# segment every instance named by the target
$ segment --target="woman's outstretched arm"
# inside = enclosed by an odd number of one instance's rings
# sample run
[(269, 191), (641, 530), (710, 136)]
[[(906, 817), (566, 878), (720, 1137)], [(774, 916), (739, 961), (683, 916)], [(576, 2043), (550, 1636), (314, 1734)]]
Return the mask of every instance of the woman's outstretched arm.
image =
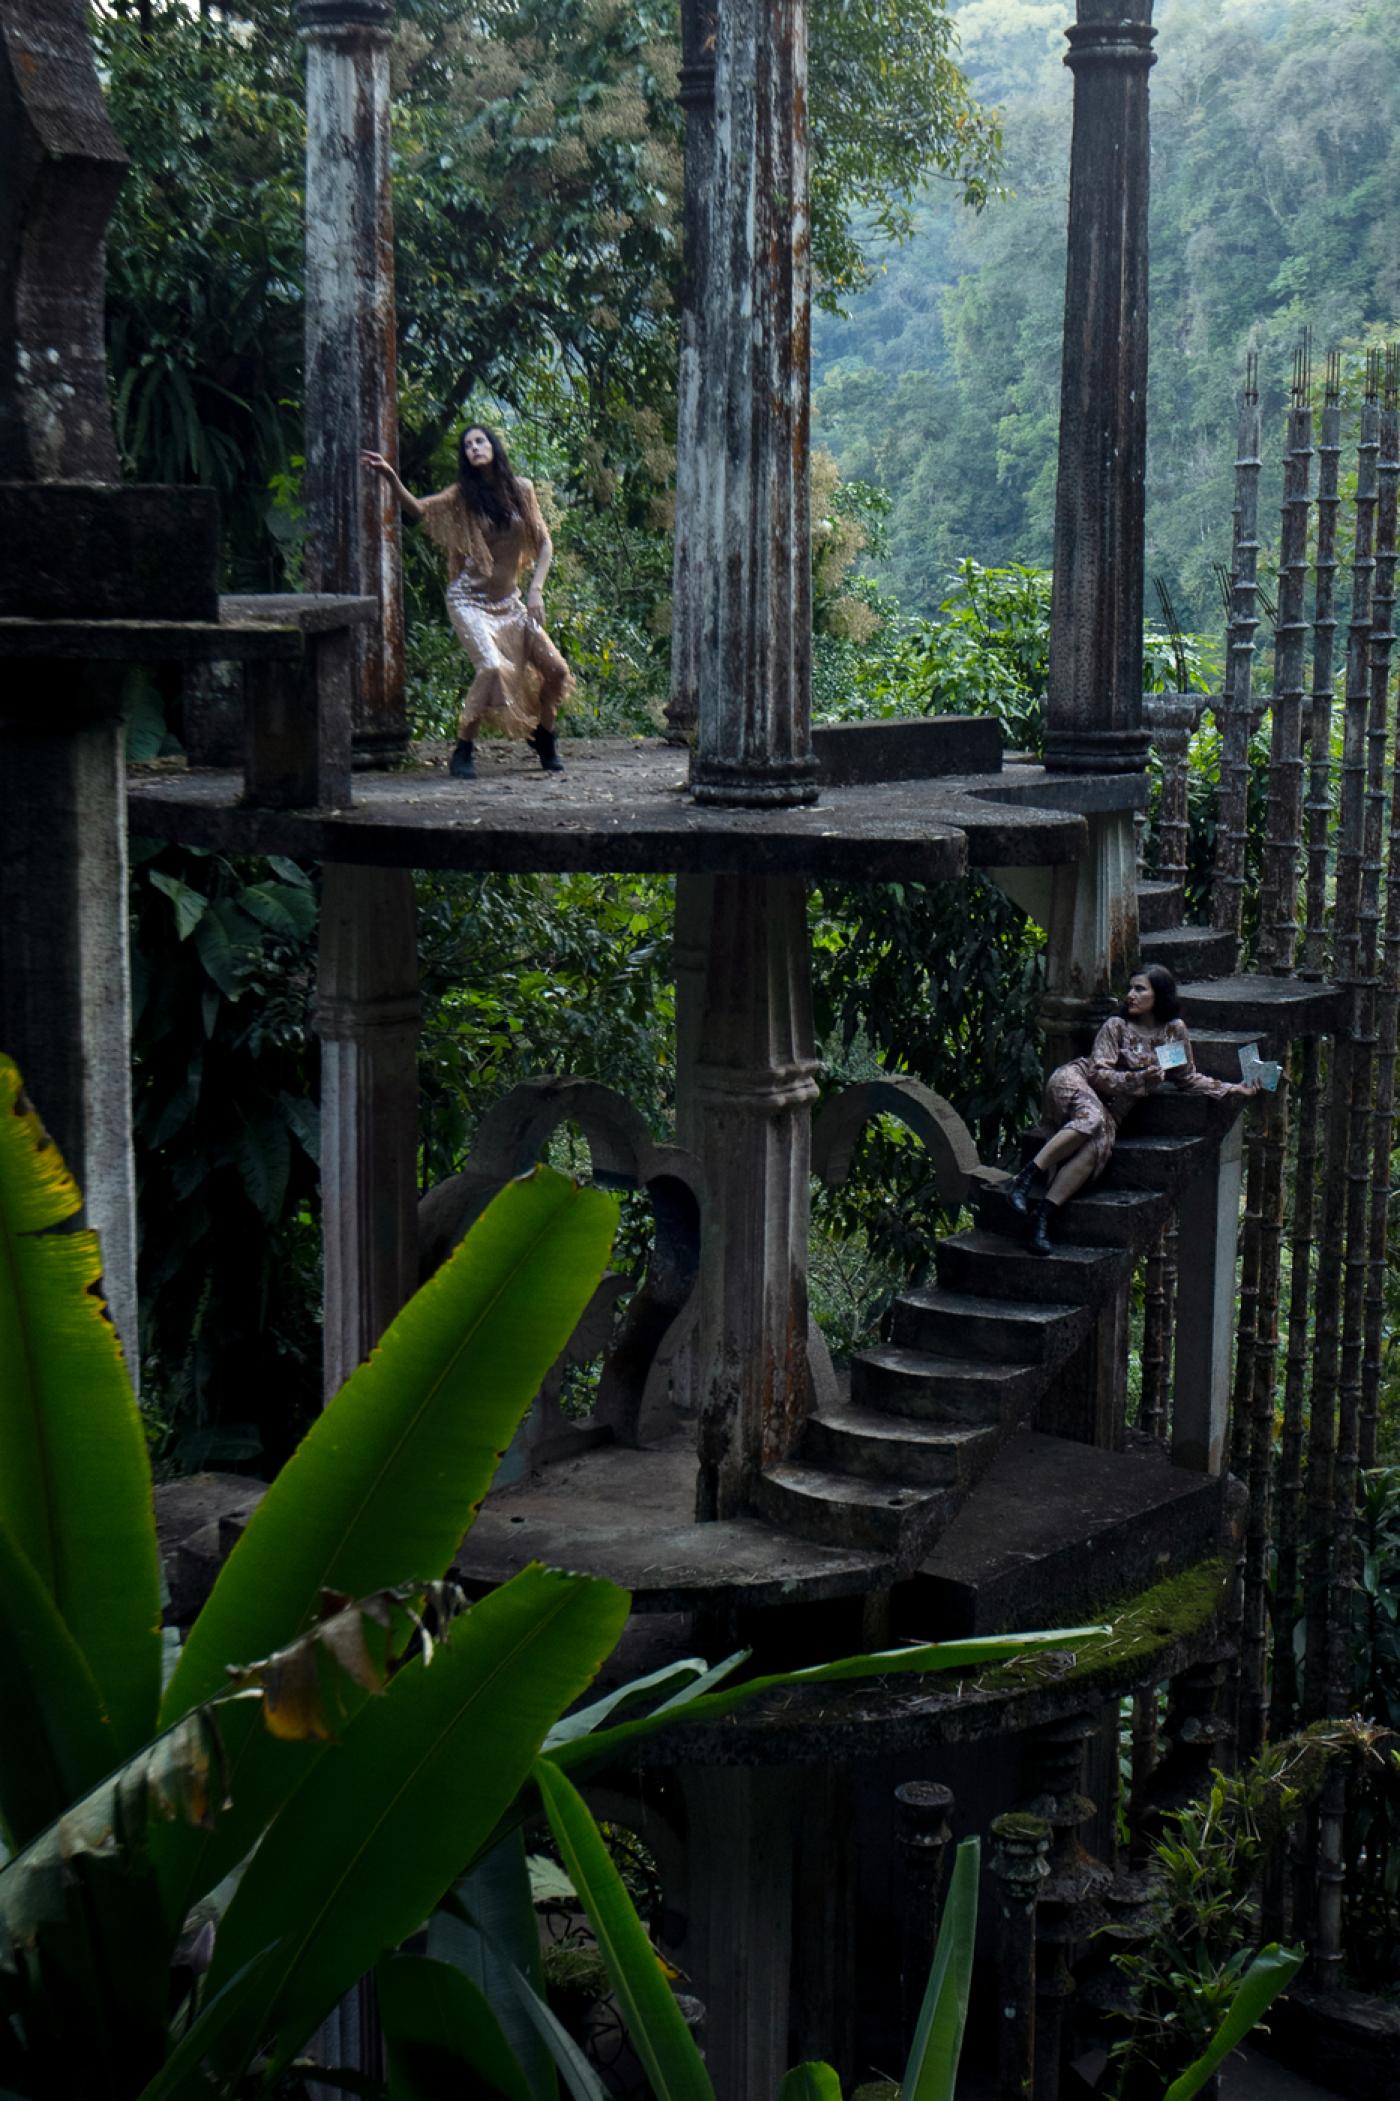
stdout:
[(361, 454), (362, 465), (386, 478), (391, 484), (404, 512), (415, 524), (420, 520), (423, 510), (423, 503), (407, 489), (393, 466), (380, 452), (365, 449)]

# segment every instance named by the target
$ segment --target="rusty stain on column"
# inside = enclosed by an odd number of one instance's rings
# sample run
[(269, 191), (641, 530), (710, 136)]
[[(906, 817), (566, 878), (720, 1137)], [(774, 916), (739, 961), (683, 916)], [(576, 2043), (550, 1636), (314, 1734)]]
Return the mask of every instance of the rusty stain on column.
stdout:
[(1074, 74), (1074, 111), (1045, 760), (1049, 768), (1073, 772), (1138, 772), (1145, 764), (1149, 742), (1141, 718), (1148, 302), (1149, 72), (1153, 62), (1152, 0), (1080, 0), (1065, 62)]
[(807, 37), (805, 0), (731, 0), (719, 12), (716, 56), (711, 257), (702, 323), (704, 366), (700, 400), (701, 470), (690, 492), (698, 513), (694, 541), (702, 594), (697, 658), (698, 736), (692, 768), (692, 789), (699, 802), (783, 806), (813, 802), (818, 792), (810, 725), (810, 554), (809, 465), (810, 241), (807, 158)]
[(359, 452), (366, 445), (397, 456), (396, 334), (389, 128), (389, 0), (298, 0), (298, 20), (307, 49), (305, 506), (307, 523), (305, 566), (308, 591), (378, 596), (382, 620), (356, 643), (355, 752), (369, 761), (390, 759), (406, 750), (400, 519), (388, 481), (360, 469)]

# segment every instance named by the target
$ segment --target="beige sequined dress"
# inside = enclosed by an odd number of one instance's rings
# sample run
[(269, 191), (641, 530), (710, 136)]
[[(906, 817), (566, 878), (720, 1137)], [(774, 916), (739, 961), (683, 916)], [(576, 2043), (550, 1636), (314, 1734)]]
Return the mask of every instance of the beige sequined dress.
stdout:
[(1159, 1027), (1115, 1015), (1103, 1024), (1088, 1055), (1059, 1066), (1047, 1079), (1044, 1097), (1044, 1121), (1055, 1130), (1072, 1129), (1084, 1133), (1093, 1148), (1094, 1178), (1103, 1172), (1112, 1153), (1121, 1124), (1136, 1102), (1144, 1098), (1153, 1086), (1151, 1075), (1157, 1067), (1157, 1046), (1178, 1041), (1185, 1049), (1187, 1064), (1166, 1070), (1166, 1083), (1179, 1089), (1219, 1097), (1239, 1091), (1234, 1085), (1211, 1078), (1197, 1071), (1186, 1025), (1180, 1018)]
[(530, 735), (540, 723), (542, 696), (549, 694), (558, 705), (574, 686), (567, 664), (541, 625), (531, 622), (518, 585), (523, 566), (534, 561), (547, 534), (531, 482), (518, 477), (525, 513), (500, 533), (469, 513), (456, 484), (422, 501), (417, 522), (448, 559), (446, 602), (449, 619), (476, 672), (464, 702), (458, 735), (471, 739), (484, 724), (517, 739)]

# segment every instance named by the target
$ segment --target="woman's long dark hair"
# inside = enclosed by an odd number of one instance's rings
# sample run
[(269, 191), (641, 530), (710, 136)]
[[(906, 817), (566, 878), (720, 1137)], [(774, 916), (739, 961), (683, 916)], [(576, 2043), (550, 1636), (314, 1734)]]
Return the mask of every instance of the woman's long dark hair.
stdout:
[[(1180, 1016), (1180, 1004), (1177, 983), (1172, 973), (1163, 965), (1153, 963), (1140, 966), (1133, 974), (1147, 979), (1153, 990), (1153, 1020), (1159, 1025), (1171, 1022)], [(1126, 1003), (1121, 1011), (1127, 1016)]]
[[(458, 462), (458, 482), (467, 511), (500, 532), (506, 531), (514, 521), (525, 516), (524, 499), (499, 434), (483, 424), (472, 423), (464, 428), (459, 439)], [(481, 471), (469, 464), (465, 450), (467, 438), (473, 430), (480, 430), (490, 442), (492, 454), (491, 466)]]

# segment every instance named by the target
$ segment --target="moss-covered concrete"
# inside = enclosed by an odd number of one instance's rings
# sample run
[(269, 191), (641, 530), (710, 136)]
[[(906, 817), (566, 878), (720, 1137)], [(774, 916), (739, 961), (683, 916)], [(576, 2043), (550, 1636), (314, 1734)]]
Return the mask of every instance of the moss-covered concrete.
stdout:
[[(1142, 1685), (1154, 1656), (1167, 1654), (1178, 1643), (1202, 1631), (1226, 1606), (1232, 1570), (1230, 1561), (1216, 1556), (1166, 1580), (1122, 1604), (1115, 1612), (1108, 1633), (1078, 1641), (1073, 1665), (1055, 1675), (1058, 1687), (1072, 1682), (1090, 1686), (1102, 1697)], [(1038, 1672), (1034, 1651), (978, 1676), (979, 1691), (1024, 1690), (1034, 1685)]]

